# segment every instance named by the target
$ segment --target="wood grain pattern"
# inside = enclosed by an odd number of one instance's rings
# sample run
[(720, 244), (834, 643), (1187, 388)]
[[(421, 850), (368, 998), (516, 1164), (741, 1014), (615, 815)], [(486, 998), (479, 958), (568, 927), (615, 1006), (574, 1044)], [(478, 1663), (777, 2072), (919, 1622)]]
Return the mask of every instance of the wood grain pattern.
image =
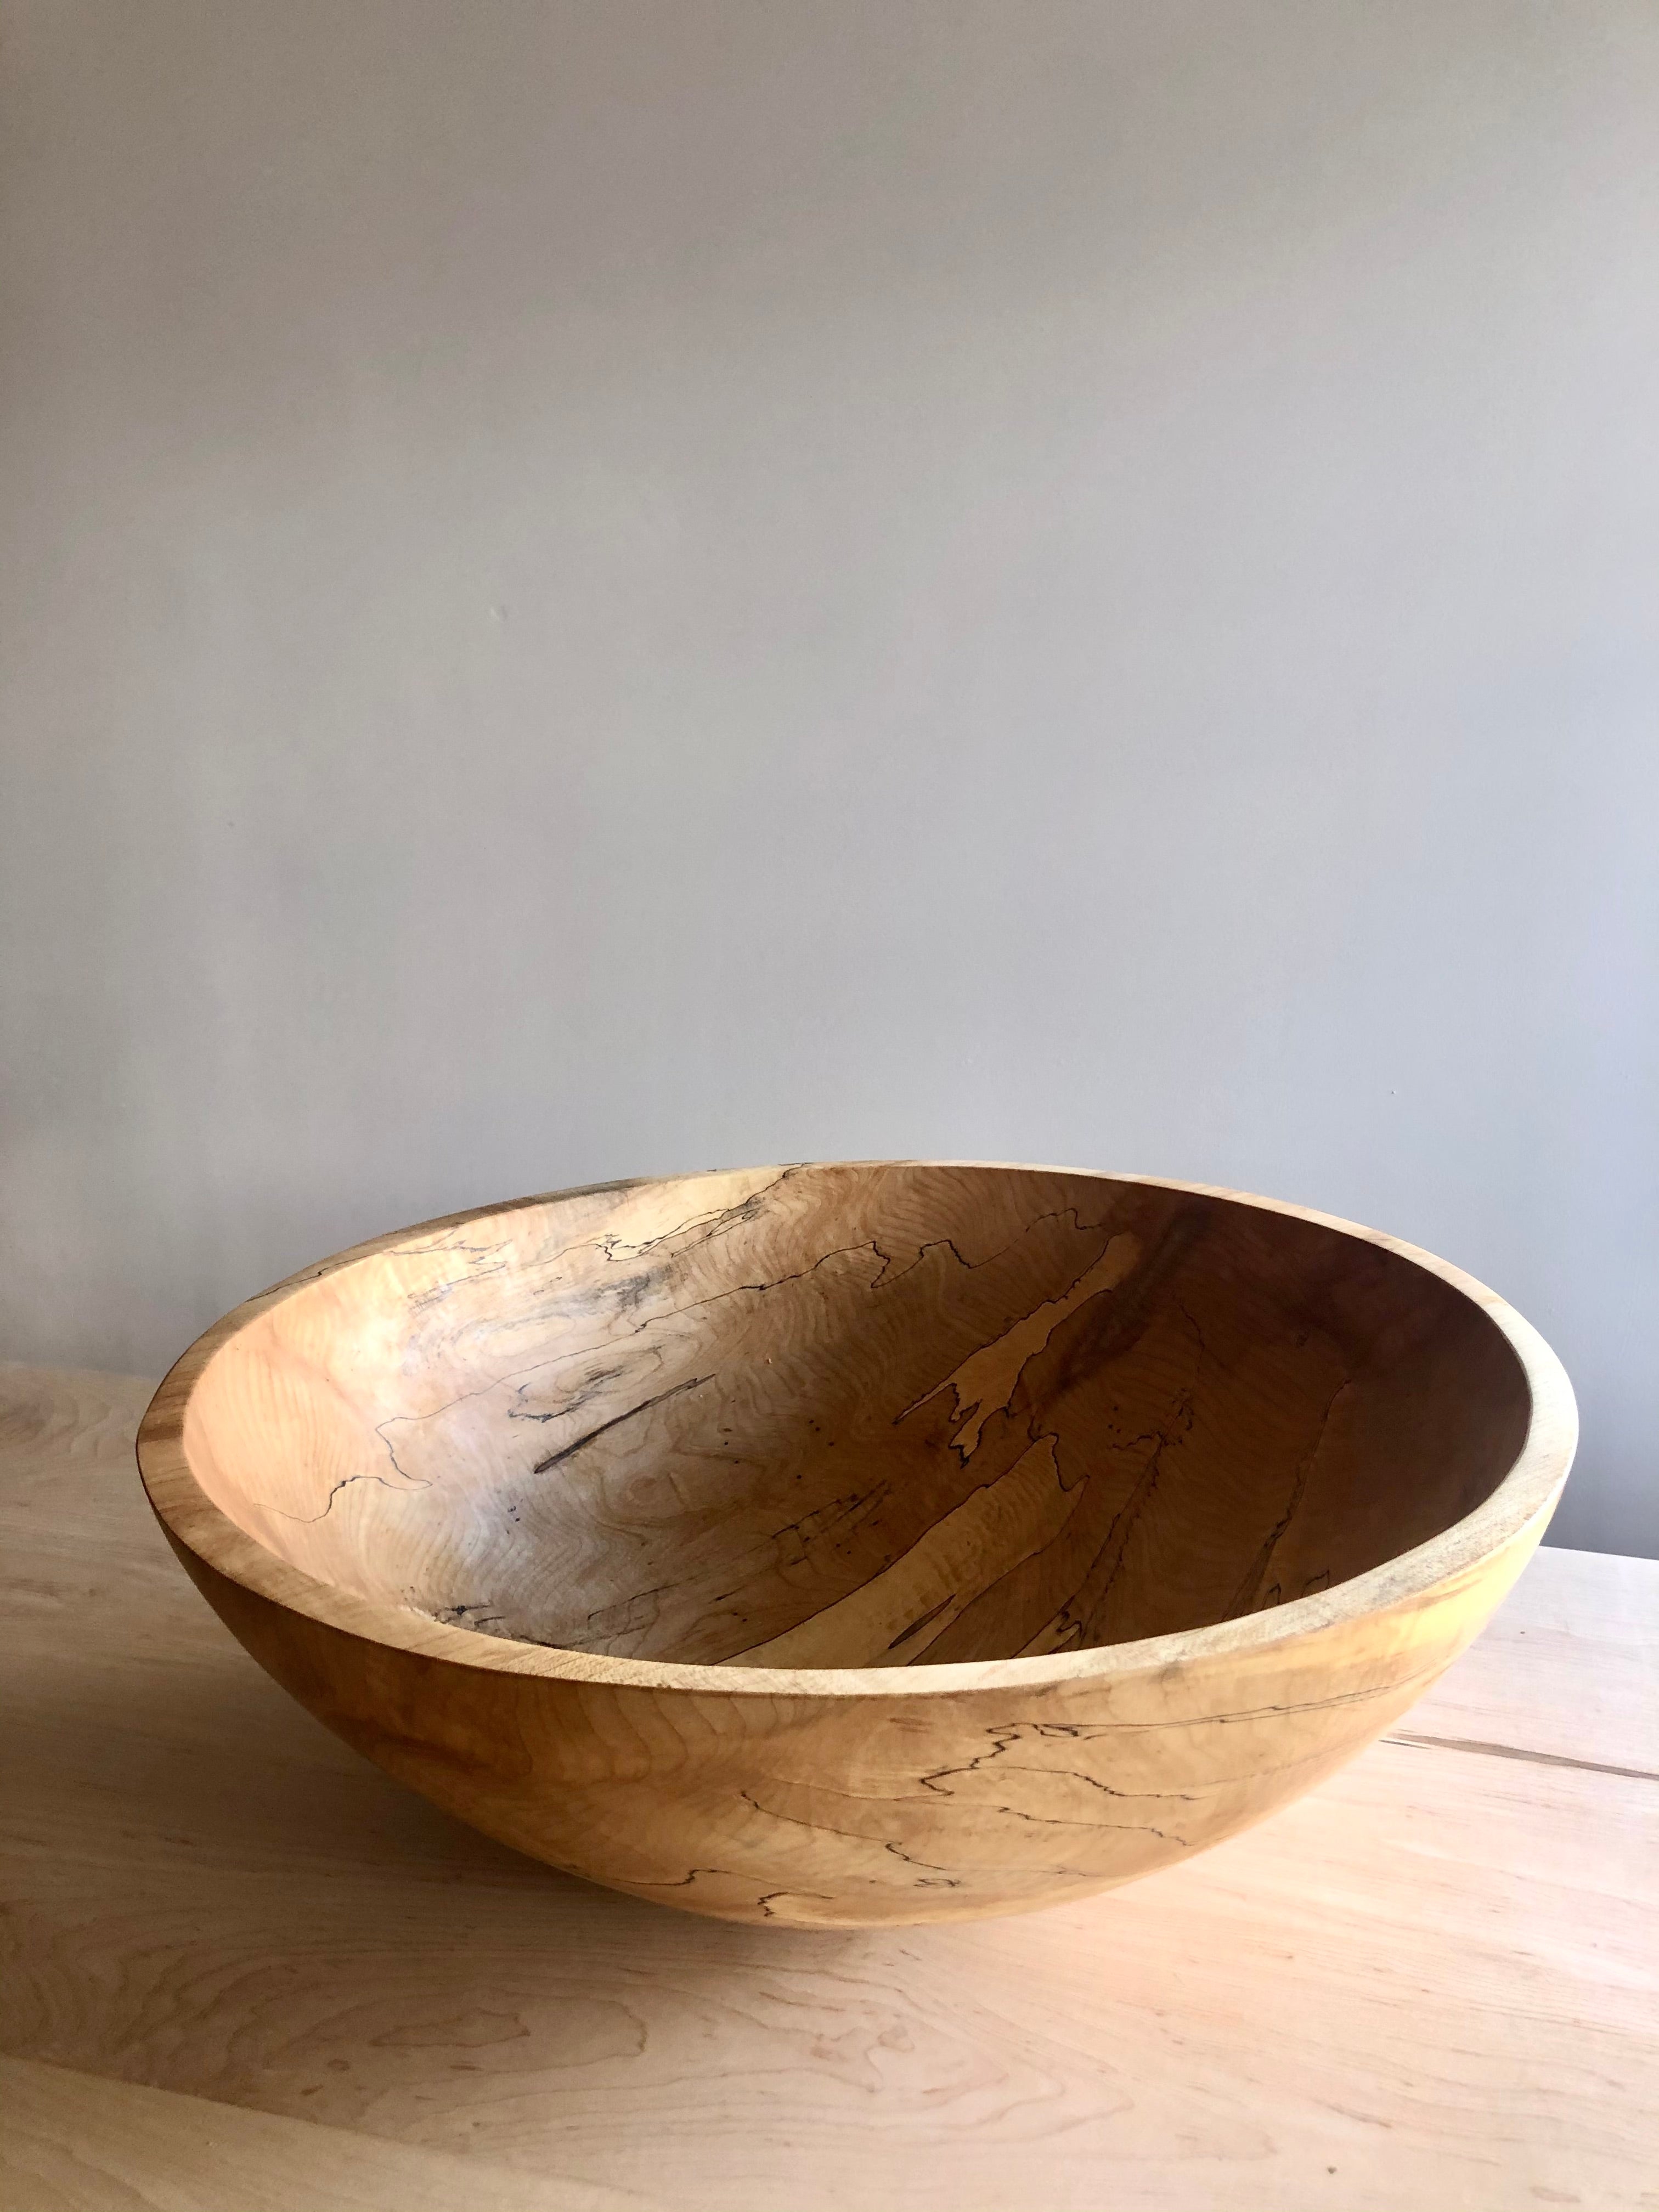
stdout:
[(652, 2201), (636, 2193), (522, 2172), (493, 2171), (478, 2160), (381, 2142), (356, 2134), (21, 2060), (0, 2058), (0, 2202), (11, 2212), (448, 2212), (463, 2202), (470, 2212), (646, 2212)]
[(138, 1441), (149, 1498), (198, 1586), (261, 1663), (349, 1741), (452, 1812), (549, 1863), (655, 1900), (727, 1917), (830, 1926), (937, 1920), (1028, 1908), (1126, 1881), (1222, 1839), (1291, 1798), (1379, 1734), (1467, 1645), (1536, 1545), (1566, 1474), (1577, 1425), (1565, 1376), (1534, 1332), (1481, 1286), (1382, 1237), (1235, 1194), (1054, 1170), (894, 1163), (766, 1170), (570, 1193), (403, 1233), (280, 1285), (210, 1331), (159, 1390)]
[[(241, 2114), (310, 2121), (311, 2172), (352, 2204), (562, 2203), (554, 2176), (710, 2212), (787, 2212), (901, 2202), (933, 2212), (1206, 2206), (1213, 2212), (1579, 2204), (1600, 2212), (1652, 2212), (1659, 2196), (1659, 1564), (1540, 1553), (1486, 1635), (1410, 1715), (1411, 1743), (1385, 1740), (1254, 1834), (1127, 1891), (1026, 1917), (916, 1930), (762, 1930), (665, 1913), (546, 1870), (453, 1823), (354, 1756), (263, 1678), (186, 1587), (129, 1476), (131, 1441), (148, 1389), (129, 1380), (0, 1369), (0, 2047), (88, 2075), (88, 2139), (109, 2142), (100, 2081), (139, 2084), (216, 2103), (232, 2146)], [(188, 2206), (198, 2170), (146, 2119), (126, 2136), (127, 2202)], [(1560, 1765), (1561, 1728), (1575, 1708), (1588, 1716), (1583, 1763)], [(103, 2205), (82, 2175), (76, 2212)], [(377, 2148), (405, 2153), (375, 2179)]]

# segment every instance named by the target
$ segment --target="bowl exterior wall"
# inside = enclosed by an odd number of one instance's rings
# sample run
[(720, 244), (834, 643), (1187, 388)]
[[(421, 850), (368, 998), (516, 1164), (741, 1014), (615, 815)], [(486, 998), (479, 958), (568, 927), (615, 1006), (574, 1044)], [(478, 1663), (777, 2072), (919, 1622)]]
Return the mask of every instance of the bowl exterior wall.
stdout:
[(646, 1899), (731, 1920), (838, 1927), (942, 1921), (1041, 1908), (1179, 1863), (1301, 1794), (1380, 1735), (1472, 1641), (1536, 1547), (1547, 1513), (1495, 1553), (1414, 1597), (1258, 1649), (1148, 1665), (1126, 1647), (1126, 1665), (1031, 1686), (909, 1689), (896, 1694), (801, 1691), (781, 1674), (779, 1694), (647, 1687), (501, 1671), (374, 1643), (292, 1610), (223, 1576), (168, 1531), (179, 1558), (227, 1626), (274, 1678), (351, 1745), (452, 1814), (550, 1865)]

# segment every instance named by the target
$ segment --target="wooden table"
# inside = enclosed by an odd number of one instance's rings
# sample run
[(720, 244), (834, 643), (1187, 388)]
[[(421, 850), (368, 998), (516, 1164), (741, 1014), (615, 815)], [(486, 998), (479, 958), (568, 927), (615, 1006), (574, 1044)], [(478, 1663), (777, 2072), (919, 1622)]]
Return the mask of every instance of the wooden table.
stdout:
[(1395, 1735), (1269, 1824), (1186, 1866), (1075, 1907), (949, 1929), (810, 1933), (702, 1922), (565, 1880), (447, 1820), (334, 1741), (257, 1670), (190, 1589), (147, 1514), (130, 1449), (148, 1386), (131, 1377), (0, 1367), (0, 1701), (6, 1734), (0, 2027), (0, 2206), (7, 2212), (149, 2207), (169, 2212), (679, 2206), (732, 2212), (1235, 2208), (1659, 2207), (1659, 1563), (1546, 1551), (1486, 1637)]

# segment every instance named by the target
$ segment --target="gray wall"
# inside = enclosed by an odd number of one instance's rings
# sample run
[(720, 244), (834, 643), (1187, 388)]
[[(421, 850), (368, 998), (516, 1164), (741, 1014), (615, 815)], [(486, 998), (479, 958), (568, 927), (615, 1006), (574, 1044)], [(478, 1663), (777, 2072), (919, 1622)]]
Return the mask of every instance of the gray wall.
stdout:
[(1659, 10), (1639, 0), (22, 0), (0, 44), (0, 248), (6, 379), (0, 592), (5, 623), (0, 1335), (11, 1355), (155, 1370), (227, 1304), (317, 1255), (418, 1216), (573, 1180), (777, 1158), (920, 1152), (1115, 1165), (1245, 1185), (1361, 1218), (1443, 1251), (1512, 1297), (1558, 1344), (1582, 1393), (1585, 1444), (1559, 1540), (1659, 1553)]

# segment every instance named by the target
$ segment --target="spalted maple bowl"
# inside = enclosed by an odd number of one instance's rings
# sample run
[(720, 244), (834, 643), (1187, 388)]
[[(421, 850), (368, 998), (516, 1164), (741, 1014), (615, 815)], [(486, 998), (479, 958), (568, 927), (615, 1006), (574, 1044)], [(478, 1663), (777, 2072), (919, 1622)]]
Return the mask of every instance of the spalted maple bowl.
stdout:
[(1571, 1464), (1577, 1415), (1559, 1363), (1521, 1316), (1464, 1274), (1383, 1236), (1289, 1206), (1187, 1185), (1047, 1169), (902, 1162), (772, 1168), (574, 1190), (432, 1223), (344, 1253), (238, 1308), (187, 1352), (155, 1395), (137, 1444), (148, 1494), (182, 1561), (226, 1623), (278, 1681), (355, 1747), (454, 1814), (551, 1864), (637, 1895), (732, 1919), (838, 1925), (942, 1919), (1044, 1905), (1178, 1862), (1296, 1796), (1376, 1735), (1468, 1644), (1538, 1543)]

